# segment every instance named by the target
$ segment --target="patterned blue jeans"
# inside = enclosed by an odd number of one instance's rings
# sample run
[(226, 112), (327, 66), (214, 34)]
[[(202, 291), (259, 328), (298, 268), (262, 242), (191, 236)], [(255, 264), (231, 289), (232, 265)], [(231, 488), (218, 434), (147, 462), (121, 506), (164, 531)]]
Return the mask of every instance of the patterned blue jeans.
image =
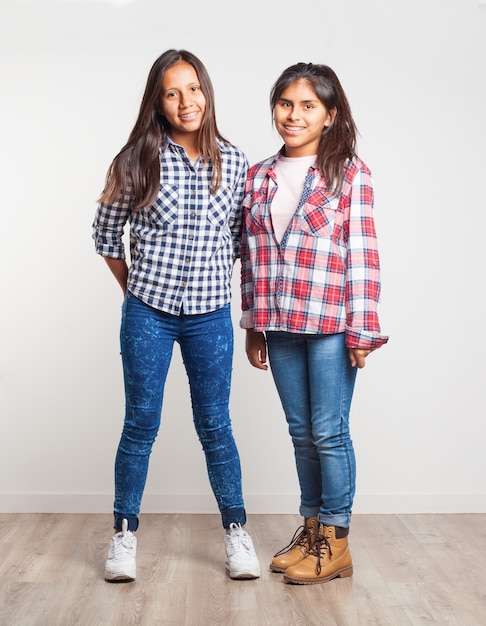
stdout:
[(213, 312), (197, 315), (170, 315), (150, 307), (128, 292), (123, 305), (120, 337), (124, 376), (126, 403), (125, 420), (115, 462), (115, 500), (114, 507), (115, 529), (120, 531), (122, 519), (126, 518), (132, 531), (137, 529), (141, 502), (147, 476), (150, 454), (160, 426), (164, 387), (172, 355), (174, 342), (179, 343), (189, 382), (194, 424), (205, 455), (209, 480), (221, 514), (223, 526), (227, 529), (232, 522), (244, 524), (246, 520), (242, 491), (240, 460), (233, 434), (229, 413), (229, 404), (233, 351), (233, 329), (229, 304)]

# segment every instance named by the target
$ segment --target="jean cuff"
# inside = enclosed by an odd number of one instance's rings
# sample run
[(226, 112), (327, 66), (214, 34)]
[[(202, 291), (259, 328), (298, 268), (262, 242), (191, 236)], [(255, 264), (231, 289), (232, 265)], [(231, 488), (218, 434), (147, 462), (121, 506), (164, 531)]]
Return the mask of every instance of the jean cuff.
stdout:
[(128, 531), (135, 532), (138, 528), (139, 523), (138, 516), (128, 515), (122, 515), (115, 513), (114, 516), (114, 527), (117, 532), (120, 532), (122, 528), (122, 523), (123, 519), (126, 519), (128, 523)]
[(318, 517), (318, 522), (326, 526), (335, 526), (344, 528), (348, 528), (350, 524), (351, 518), (351, 514), (323, 515), (321, 513)]
[(222, 523), (224, 528), (227, 529), (229, 528), (231, 523), (240, 524), (241, 526), (245, 525), (246, 521), (246, 513), (244, 507), (237, 507), (239, 508), (227, 509), (221, 511)]
[(319, 506), (300, 505), (299, 510), (300, 515), (306, 519), (308, 519), (312, 517), (317, 517), (319, 512), (320, 508)]

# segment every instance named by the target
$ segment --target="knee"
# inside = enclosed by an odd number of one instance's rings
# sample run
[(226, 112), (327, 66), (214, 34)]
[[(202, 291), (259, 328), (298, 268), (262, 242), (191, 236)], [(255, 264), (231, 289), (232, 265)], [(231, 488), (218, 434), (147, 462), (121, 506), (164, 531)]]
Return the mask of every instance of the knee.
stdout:
[(128, 454), (145, 454), (150, 452), (158, 433), (160, 421), (158, 420), (133, 421), (127, 419), (124, 425), (119, 448)]

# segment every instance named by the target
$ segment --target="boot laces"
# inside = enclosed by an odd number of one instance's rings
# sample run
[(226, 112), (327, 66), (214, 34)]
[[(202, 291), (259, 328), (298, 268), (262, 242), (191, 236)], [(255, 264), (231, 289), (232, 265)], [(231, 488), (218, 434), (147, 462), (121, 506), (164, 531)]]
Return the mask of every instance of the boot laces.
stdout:
[(303, 525), (298, 527), (293, 536), (289, 544), (276, 553), (273, 557), (277, 557), (297, 547), (301, 546), (306, 548), (311, 546), (311, 537), (312, 533), (308, 527)]
[(329, 550), (329, 556), (332, 557), (332, 551), (330, 543), (327, 537), (320, 533), (316, 533), (314, 538), (314, 542), (313, 546), (311, 546), (309, 554), (317, 557), (316, 566), (316, 573), (318, 576), (321, 572), (321, 556), (324, 557), (323, 551)]

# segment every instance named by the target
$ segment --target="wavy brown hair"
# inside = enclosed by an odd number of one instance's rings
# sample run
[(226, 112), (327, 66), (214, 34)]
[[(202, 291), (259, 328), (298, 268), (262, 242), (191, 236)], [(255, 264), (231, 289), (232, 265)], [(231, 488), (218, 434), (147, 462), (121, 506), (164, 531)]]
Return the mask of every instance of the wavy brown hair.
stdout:
[(212, 165), (210, 192), (214, 194), (222, 181), (221, 164), (221, 155), (217, 140), (229, 143), (219, 132), (216, 121), (213, 86), (205, 66), (194, 54), (186, 50), (171, 49), (163, 53), (154, 63), (149, 73), (137, 120), (125, 145), (114, 158), (107, 172), (105, 188), (98, 201), (111, 204), (117, 201), (127, 188), (129, 174), (133, 184), (134, 198), (133, 211), (152, 204), (157, 196), (160, 184), (160, 167), (159, 148), (166, 145), (170, 127), (159, 110), (162, 82), (166, 71), (178, 61), (184, 61), (192, 65), (198, 77), (206, 102), (206, 107), (199, 134), (199, 148), (206, 166)]
[(330, 67), (321, 64), (303, 63), (298, 63), (285, 69), (273, 85), (270, 96), (270, 103), (272, 114), (284, 90), (297, 81), (303, 79), (309, 82), (314, 89), (318, 98), (324, 105), (329, 113), (335, 110), (335, 115), (331, 125), (323, 129), (319, 143), (317, 159), (317, 166), (325, 179), (328, 186), (337, 192), (341, 190), (344, 174), (344, 162), (356, 155), (356, 146), (357, 130), (346, 95), (336, 74)]

